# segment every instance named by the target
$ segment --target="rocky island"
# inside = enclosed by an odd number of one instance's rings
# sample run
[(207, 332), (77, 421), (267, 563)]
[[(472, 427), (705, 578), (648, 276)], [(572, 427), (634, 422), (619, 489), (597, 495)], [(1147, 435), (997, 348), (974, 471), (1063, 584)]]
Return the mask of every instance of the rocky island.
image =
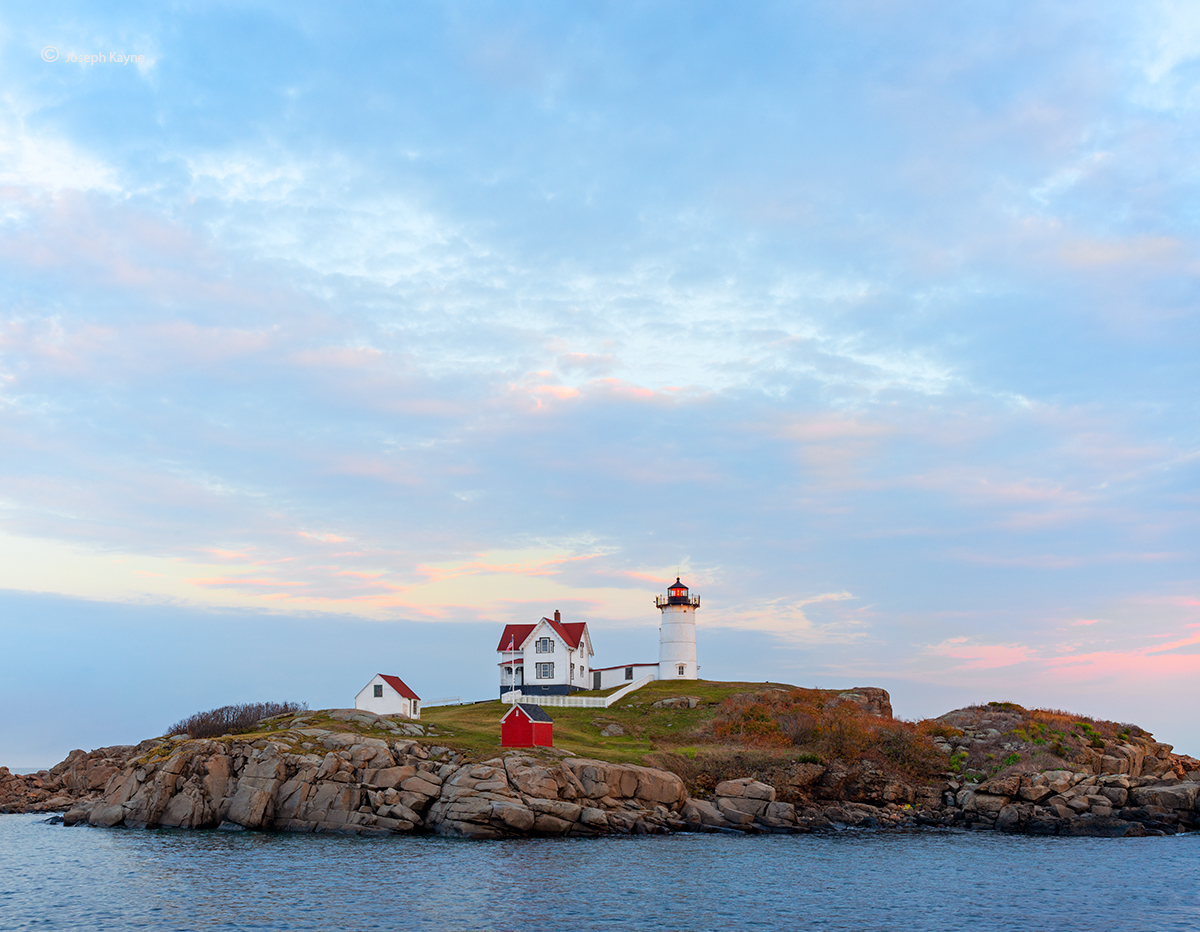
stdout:
[(354, 710), (301, 711), (263, 720), (248, 733), (201, 738), (180, 734), (89, 752), (77, 750), (49, 771), (17, 776), (0, 767), (0, 812), (59, 812), (65, 825), (377, 834), (428, 833), (481, 839), (528, 835), (583, 836), (614, 833), (839, 831), (851, 827), (883, 829), (960, 828), (1019, 833), (1122, 836), (1175, 833), (1200, 828), (1200, 764), (1135, 727), (999, 702), (965, 708), (917, 724), (894, 720), (888, 695), (882, 689), (808, 690), (772, 684), (692, 682), (693, 695), (670, 695), (680, 684), (654, 683), (608, 710), (554, 709), (557, 748), (501, 752), (497, 746), (499, 702), (429, 709), (421, 723)]

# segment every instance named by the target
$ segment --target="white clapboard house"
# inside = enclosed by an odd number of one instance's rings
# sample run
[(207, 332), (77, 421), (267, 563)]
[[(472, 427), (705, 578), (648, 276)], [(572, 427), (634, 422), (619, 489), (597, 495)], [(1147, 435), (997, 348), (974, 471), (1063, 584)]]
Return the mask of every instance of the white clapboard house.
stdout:
[(593, 653), (586, 623), (563, 623), (559, 611), (555, 611), (553, 619), (544, 617), (534, 624), (512, 624), (505, 626), (497, 649), (500, 656), (501, 679), (500, 690), (501, 697), (515, 688), (523, 694), (565, 695), (571, 692), (591, 688), (589, 677), (590, 659)]
[(355, 708), (381, 715), (403, 715), (412, 719), (420, 719), (420, 697), (398, 677), (392, 675), (376, 674), (357, 695), (355, 701)]

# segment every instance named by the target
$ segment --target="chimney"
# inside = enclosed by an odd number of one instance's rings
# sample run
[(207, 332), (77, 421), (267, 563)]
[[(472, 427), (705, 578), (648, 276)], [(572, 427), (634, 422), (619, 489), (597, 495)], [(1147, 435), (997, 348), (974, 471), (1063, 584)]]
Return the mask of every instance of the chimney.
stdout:
[(561, 622), (561, 615), (559, 610), (555, 610), (554, 615), (554, 622)]

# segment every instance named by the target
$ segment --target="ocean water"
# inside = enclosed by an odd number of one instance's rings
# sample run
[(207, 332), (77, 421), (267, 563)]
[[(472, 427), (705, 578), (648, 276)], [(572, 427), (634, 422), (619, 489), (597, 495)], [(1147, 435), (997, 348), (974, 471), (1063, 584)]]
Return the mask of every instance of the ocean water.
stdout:
[(851, 832), (829, 836), (680, 835), (475, 842), (425, 837), (367, 838), (305, 835), (101, 829), (46, 824), (43, 816), (0, 816), (0, 930), (460, 930), (822, 930), (826, 932), (925, 930), (964, 932), (1095, 930), (1200, 930), (1200, 835), (1129, 839), (1045, 838), (958, 833), (880, 834)]

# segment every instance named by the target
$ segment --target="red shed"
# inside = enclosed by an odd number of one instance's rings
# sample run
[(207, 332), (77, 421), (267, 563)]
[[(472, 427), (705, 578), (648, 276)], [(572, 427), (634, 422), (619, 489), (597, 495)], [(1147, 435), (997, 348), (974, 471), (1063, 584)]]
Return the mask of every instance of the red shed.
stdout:
[(530, 703), (517, 703), (512, 706), (501, 719), (501, 747), (553, 747), (553, 721), (538, 705)]

